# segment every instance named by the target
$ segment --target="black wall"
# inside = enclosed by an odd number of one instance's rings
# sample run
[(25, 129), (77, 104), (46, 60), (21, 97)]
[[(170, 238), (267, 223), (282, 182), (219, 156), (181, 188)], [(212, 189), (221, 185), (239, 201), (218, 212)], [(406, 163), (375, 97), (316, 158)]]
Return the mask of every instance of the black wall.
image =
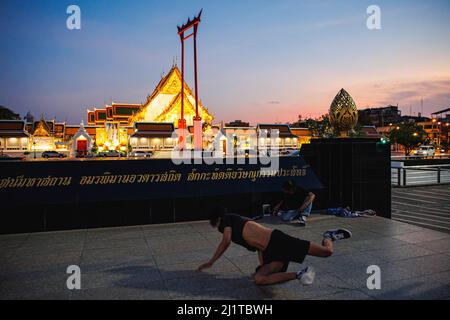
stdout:
[[(123, 174), (170, 170), (174, 168), (169, 160), (151, 160), (62, 161), (0, 162), (0, 178), (18, 176), (73, 176), (74, 183), (69, 187), (28, 189), (0, 190), (1, 213), (0, 218), (0, 233), (10, 233), (118, 226), (144, 224), (166, 223), (207, 219), (209, 211), (219, 207), (225, 207), (229, 211), (252, 217), (261, 214), (262, 204), (269, 203), (273, 206), (280, 198), (279, 192), (284, 181), (291, 177), (283, 177), (251, 181), (206, 182), (166, 184), (138, 184), (80, 187), (78, 183), (82, 175), (102, 175), (106, 171), (115, 174)], [(380, 144), (378, 139), (316, 139), (301, 149), (302, 157), (280, 158), (281, 168), (289, 168), (294, 165), (301, 168), (308, 167), (307, 176), (292, 178), (297, 184), (312, 190), (317, 196), (313, 209), (321, 209), (340, 206), (350, 206), (353, 210), (374, 209), (380, 216), (391, 218), (390, 148), (389, 144)], [(185, 165), (177, 168), (185, 176), (193, 169)], [(197, 167), (201, 170), (214, 170), (209, 166)], [(255, 166), (236, 165), (233, 167), (254, 168)]]
[[(300, 156), (280, 159), (279, 167), (285, 170), (294, 168), (301, 169), (302, 175), (266, 177), (254, 179), (237, 179), (192, 181), (188, 179), (190, 172), (208, 172), (241, 170), (254, 172), (259, 171), (262, 165), (249, 163), (221, 165), (193, 164), (174, 165), (171, 160), (161, 159), (138, 160), (42, 161), (16, 161), (0, 162), (0, 192), (1, 214), (0, 233), (9, 233), (120, 226), (127, 225), (166, 223), (207, 219), (210, 210), (222, 207), (229, 211), (252, 217), (261, 214), (262, 204), (275, 202), (284, 181), (292, 179), (299, 185), (309, 188), (321, 188), (320, 182), (310, 168)], [(163, 182), (97, 184), (86, 185), (81, 183), (84, 176), (96, 176), (154, 174), (176, 171), (183, 177), (179, 181)], [(71, 184), (47, 186), (4, 186), (5, 179), (24, 179), (48, 177), (71, 177)]]

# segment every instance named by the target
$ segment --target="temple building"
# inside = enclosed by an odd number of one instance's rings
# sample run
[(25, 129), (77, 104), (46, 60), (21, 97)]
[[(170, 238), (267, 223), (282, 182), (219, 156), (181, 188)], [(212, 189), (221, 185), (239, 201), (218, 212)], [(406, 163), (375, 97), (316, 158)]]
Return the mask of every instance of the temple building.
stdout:
[[(95, 141), (100, 150), (125, 150), (129, 145), (140, 150), (173, 147), (173, 141), (168, 140), (166, 129), (170, 127), (174, 129), (178, 127), (178, 123), (181, 113), (181, 73), (175, 64), (166, 76), (162, 78), (152, 93), (143, 104), (115, 103), (114, 102), (102, 109), (94, 108), (87, 111), (87, 125), (96, 127)], [(195, 97), (185, 81), (184, 86), (184, 117), (188, 126), (193, 124), (193, 119), (195, 115)], [(212, 123), (213, 117), (199, 100), (199, 111), (203, 124), (208, 125)], [(139, 140), (134, 139), (130, 140), (130, 137), (139, 138)], [(163, 125), (158, 129), (158, 123)]]
[[(273, 147), (272, 143), (273, 141), (280, 150), (291, 148), (296, 148), (298, 145), (298, 137), (291, 132), (291, 128), (286, 124), (257, 124), (257, 130), (259, 139), (258, 140), (258, 147), (264, 147), (268, 148)], [(276, 136), (275, 141), (271, 135), (273, 132)]]
[(26, 131), (25, 126), (25, 122), (21, 120), (0, 120), (0, 153), (22, 153), (28, 151), (29, 147), (30, 134)]

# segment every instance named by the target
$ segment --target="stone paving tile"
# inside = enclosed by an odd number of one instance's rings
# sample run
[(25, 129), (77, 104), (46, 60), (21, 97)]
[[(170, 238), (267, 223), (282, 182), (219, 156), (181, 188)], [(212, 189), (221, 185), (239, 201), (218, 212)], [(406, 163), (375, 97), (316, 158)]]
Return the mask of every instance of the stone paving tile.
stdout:
[(20, 272), (25, 271), (48, 270), (53, 270), (61, 268), (66, 268), (70, 265), (79, 265), (80, 263), (81, 254), (70, 254), (55, 253), (53, 254), (42, 255), (20, 256), (14, 256), (8, 259), (7, 263), (3, 266), (2, 271), (3, 274), (8, 274)]
[[(367, 269), (370, 265), (360, 265), (356, 267), (349, 270), (338, 270), (332, 273), (341, 280), (342, 280), (352, 288), (356, 289), (361, 287), (367, 285), (367, 279), (369, 278), (370, 274), (367, 273)], [(393, 281), (402, 280), (414, 277), (409, 270), (393, 264), (389, 263), (382, 263), (376, 265), (380, 267), (381, 275), (381, 279), (382, 283), (385, 283)]]
[(202, 237), (207, 240), (214, 243), (219, 243), (222, 238), (222, 234), (216, 231), (212, 231), (214, 232), (204, 232), (200, 233), (201, 237)]
[(299, 299), (299, 300), (319, 297), (343, 291), (351, 288), (346, 283), (333, 275), (317, 271), (315, 280), (313, 284), (309, 286), (304, 286), (297, 280), (287, 282), (282, 284), (278, 284), (271, 286), (263, 287), (263, 290), (267, 293), (278, 299)]
[(21, 246), (27, 239), (30, 235), (28, 234), (21, 234), (17, 235), (0, 235), (0, 252), (4, 249), (13, 248), (17, 248)]
[(348, 300), (352, 301), (357, 300), (373, 300), (374, 298), (368, 295), (362, 291), (360, 290), (347, 290), (339, 292), (333, 294), (322, 296), (319, 298), (322, 300)]
[(173, 225), (167, 224), (168, 225), (146, 226), (142, 227), (142, 230), (145, 236), (146, 237), (173, 236), (179, 235), (182, 234), (194, 233), (198, 233), (198, 231), (188, 224), (177, 224)]
[(147, 247), (147, 243), (144, 237), (126, 238), (121, 239), (113, 238), (115, 239), (107, 238), (98, 238), (90, 240), (87, 240), (84, 246), (85, 249), (97, 249), (108, 248), (112, 250), (118, 248), (132, 247), (133, 248), (143, 248)]
[(390, 237), (378, 237), (374, 242), (374, 239), (359, 240), (355, 237), (346, 241), (349, 246), (357, 250), (362, 251), (371, 251), (376, 250), (382, 248), (394, 248), (407, 245), (408, 243), (400, 240), (394, 239)]
[(1, 248), (0, 251), (0, 274), (4, 265), (6, 265), (8, 261), (15, 253), (18, 249), (17, 247), (11, 247), (7, 248)]
[(204, 250), (208, 249), (213, 252), (217, 246), (208, 241), (203, 239), (199, 241), (173, 241), (165, 243), (149, 243), (149, 246), (152, 252), (156, 255), (176, 253), (180, 252), (184, 252), (194, 250)]
[(212, 257), (213, 253), (210, 249), (204, 249), (202, 250), (198, 250), (186, 252), (173, 253), (156, 255), (154, 257), (158, 266), (161, 266), (169, 264), (174, 264), (192, 262), (206, 262)]
[(245, 274), (252, 274), (254, 273), (256, 268), (259, 264), (259, 260), (258, 259), (257, 254), (253, 253), (245, 256), (233, 257), (228, 258), (228, 260), (232, 262), (239, 270)]
[(357, 249), (350, 243), (346, 241), (337, 241), (339, 242), (334, 242), (333, 249), (333, 253), (332, 257), (341, 256), (339, 255), (357, 254), (361, 254), (362, 250)]
[(450, 238), (442, 238), (444, 239), (429, 241), (421, 242), (417, 244), (419, 246), (438, 253), (445, 253), (450, 254)]
[(27, 237), (27, 241), (34, 242), (51, 242), (49, 241), (58, 242), (69, 242), (74, 241), (80, 239), (85, 239), (89, 231), (87, 230), (69, 230), (65, 231), (58, 231), (46, 232), (32, 233)]
[(85, 272), (82, 271), (82, 289), (90, 289), (106, 287), (123, 287), (138, 288), (145, 287), (148, 282), (161, 281), (163, 280), (160, 272), (155, 266), (138, 264), (132, 264), (127, 266), (111, 267), (101, 271)]
[(245, 275), (243, 272), (227, 259), (223, 259), (216, 261), (212, 268), (206, 269), (201, 272), (195, 271), (202, 262), (192, 262), (186, 263), (174, 264), (159, 266), (159, 270), (161, 277), (165, 280), (169, 280), (182, 278), (199, 277), (205, 276), (209, 277), (218, 275), (231, 276), (236, 276), (236, 277)]
[(381, 235), (386, 236), (391, 236), (407, 234), (411, 233), (412, 232), (425, 230), (423, 228), (417, 227), (413, 225), (407, 224), (402, 223), (391, 220), (393, 224), (380, 225), (376, 226), (365, 225), (361, 226), (361, 228)]
[(83, 271), (97, 271), (106, 270), (112, 267), (118, 266), (142, 264), (147, 265), (155, 265), (155, 261), (149, 248), (117, 248), (113, 250), (109, 249), (97, 249), (85, 250), (81, 258), (80, 268), (81, 267)]
[(313, 257), (308, 256), (306, 261), (309, 261), (320, 270), (336, 274), (338, 273), (342, 273), (350, 275), (354, 269), (365, 269), (371, 265), (378, 265), (386, 262), (380, 258), (371, 255), (367, 253), (356, 253), (354, 254), (349, 254), (345, 255), (333, 256), (327, 258)]
[(393, 262), (394, 261), (398, 261), (418, 257), (431, 255), (436, 253), (432, 251), (415, 245), (406, 244), (408, 245), (396, 246), (392, 247), (388, 246), (384, 247), (381, 246), (380, 249), (370, 251), (370, 254), (379, 257), (384, 260)]
[(445, 285), (450, 286), (450, 271), (446, 271), (444, 272), (434, 273), (425, 277), (425, 279), (430, 279), (428, 280), (436, 281)]
[[(173, 235), (169, 234), (156, 236), (153, 236), (146, 234), (145, 235), (146, 240), (149, 245), (156, 244), (160, 244), (176, 242), (184, 242), (199, 241), (206, 240), (204, 236), (202, 234), (195, 232), (191, 232), (189, 233), (181, 234), (177, 234)], [(220, 239), (222, 235), (216, 231), (216, 233), (220, 235)]]
[(190, 223), (187, 225), (194, 230), (200, 233), (210, 232), (213, 230), (214, 230), (210, 224), (206, 221), (202, 222)]
[[(238, 289), (226, 289), (218, 291), (208, 292), (208, 294), (194, 294), (186, 296), (178, 296), (174, 298), (177, 300), (238, 300), (264, 300), (273, 299), (273, 297), (256, 286)], [(219, 308), (219, 314), (221, 311)]]
[(443, 239), (448, 239), (450, 242), (450, 234), (447, 234), (431, 230), (422, 230), (420, 231), (407, 233), (402, 235), (398, 235), (394, 236), (394, 238), (400, 240), (415, 244), (417, 243)]
[(397, 265), (408, 270), (415, 276), (419, 277), (419, 276), (442, 272), (450, 270), (450, 256), (440, 254), (436, 254), (432, 255), (425, 256), (404, 260), (393, 262)]
[[(206, 222), (177, 224), (44, 233), (26, 235), (0, 236), (0, 299), (188, 299), (348, 299), (431, 298), (442, 299), (449, 298), (450, 260), (449, 244), (450, 236), (399, 222), (381, 218), (359, 219), (347, 219), (313, 215), (305, 228), (281, 222), (275, 217), (258, 221), (272, 228), (277, 228), (293, 236), (316, 242), (322, 241), (322, 232), (328, 229), (345, 227), (352, 231), (353, 237), (348, 240), (336, 242), (333, 256), (327, 258), (307, 257), (303, 264), (290, 263), (288, 271), (297, 271), (308, 265), (315, 267), (317, 274), (315, 283), (307, 288), (296, 281), (278, 285), (262, 287), (255, 286), (251, 278), (258, 263), (257, 254), (233, 244), (224, 255), (213, 267), (202, 272), (195, 271), (198, 265), (210, 259), (222, 236)], [(64, 286), (67, 279), (66, 268), (72, 264), (80, 265), (82, 273), (82, 291), (70, 291)], [(366, 289), (367, 267), (375, 263), (381, 268), (382, 290), (374, 291)]]
[(103, 287), (74, 291), (70, 297), (71, 300), (163, 300), (169, 298), (166, 287), (162, 281), (150, 281), (152, 282), (136, 283), (126, 283), (112, 287)]
[(28, 256), (41, 255), (64, 254), (72, 254), (77, 255), (75, 254), (81, 255), (84, 245), (84, 241), (76, 241), (72, 242), (51, 242), (39, 245), (35, 244), (31, 245), (23, 245), (16, 249), (14, 253), (15, 256)]
[(411, 279), (408, 279), (384, 283), (382, 281), (380, 290), (370, 290), (366, 287), (359, 288), (366, 294), (377, 299), (388, 300), (399, 300), (412, 299), (427, 300), (444, 299), (450, 297), (450, 287), (435, 281), (431, 281), (423, 278), (415, 278)]
[(66, 285), (67, 275), (64, 268), (62, 272), (57, 273), (51, 272), (47, 272), (23, 274), (22, 276), (12, 278), (8, 280), (0, 282), (0, 299), (68, 299), (70, 296), (70, 290), (68, 290)]
[(216, 274), (217, 275), (203, 274), (202, 276), (196, 277), (185, 278), (166, 280), (165, 284), (171, 297), (178, 299), (182, 297), (196, 295), (206, 295), (210, 292), (225, 291), (231, 288), (235, 290), (244, 289), (252, 289), (256, 287), (249, 277), (239, 275), (239, 276), (232, 275), (228, 276)]
[[(258, 254), (255, 252), (249, 251), (249, 250), (243, 247), (234, 245), (232, 244), (227, 250), (224, 255), (229, 258), (238, 257), (247, 256), (252, 254), (256, 256)], [(216, 246), (218, 246), (219, 242), (218, 243), (217, 241)]]
[(136, 257), (132, 258), (111, 260), (104, 260), (96, 262), (86, 263), (81, 263), (80, 266), (82, 272), (107, 272), (112, 269), (123, 268), (146, 267), (156, 268), (156, 264), (153, 257)]

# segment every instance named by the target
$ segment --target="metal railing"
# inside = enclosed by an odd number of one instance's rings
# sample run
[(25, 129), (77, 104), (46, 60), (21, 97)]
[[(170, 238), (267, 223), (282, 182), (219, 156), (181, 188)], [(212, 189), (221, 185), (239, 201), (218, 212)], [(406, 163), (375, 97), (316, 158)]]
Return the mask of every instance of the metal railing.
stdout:
[(391, 156), (391, 159), (396, 161), (407, 160), (412, 160), (431, 159), (449, 159), (450, 157), (450, 155), (448, 154), (437, 154), (432, 156), (416, 155), (411, 155), (407, 156), (403, 155), (397, 155)]
[(437, 184), (450, 183), (450, 166), (446, 165), (447, 166), (439, 166), (417, 167), (403, 167), (391, 168), (391, 184), (394, 186), (404, 187), (405, 186), (411, 186), (430, 185)]

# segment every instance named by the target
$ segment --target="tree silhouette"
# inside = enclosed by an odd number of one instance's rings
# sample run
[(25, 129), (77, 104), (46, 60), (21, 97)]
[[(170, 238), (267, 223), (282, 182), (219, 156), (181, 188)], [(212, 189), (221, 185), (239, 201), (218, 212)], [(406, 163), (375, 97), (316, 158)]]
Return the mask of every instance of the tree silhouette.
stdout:
[(0, 119), (5, 120), (19, 120), (21, 119), (20, 115), (13, 112), (13, 111), (6, 107), (2, 106), (0, 106)]
[(408, 123), (403, 123), (399, 124), (392, 129), (390, 133), (390, 138), (391, 142), (395, 142), (405, 147), (405, 155), (409, 156), (412, 150), (425, 142), (427, 138), (426, 132), (421, 127), (414, 123), (406, 122)]

